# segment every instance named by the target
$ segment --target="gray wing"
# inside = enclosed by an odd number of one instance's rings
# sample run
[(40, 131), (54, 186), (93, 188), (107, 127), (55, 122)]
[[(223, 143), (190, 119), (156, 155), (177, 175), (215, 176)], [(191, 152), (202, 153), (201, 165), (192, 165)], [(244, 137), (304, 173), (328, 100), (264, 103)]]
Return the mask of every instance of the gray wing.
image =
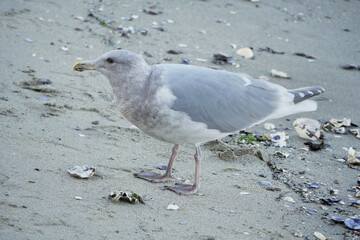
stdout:
[(165, 64), (161, 66), (162, 70), (164, 83), (172, 92), (176, 99), (170, 107), (172, 110), (184, 112), (194, 121), (199, 122), (206, 123), (209, 129), (216, 129), (224, 133), (236, 131), (250, 126), (260, 121), (268, 116), (277, 108), (279, 96), (279, 86), (260, 80), (256, 80), (245, 74), (239, 74), (223, 71), (214, 70), (202, 67)]

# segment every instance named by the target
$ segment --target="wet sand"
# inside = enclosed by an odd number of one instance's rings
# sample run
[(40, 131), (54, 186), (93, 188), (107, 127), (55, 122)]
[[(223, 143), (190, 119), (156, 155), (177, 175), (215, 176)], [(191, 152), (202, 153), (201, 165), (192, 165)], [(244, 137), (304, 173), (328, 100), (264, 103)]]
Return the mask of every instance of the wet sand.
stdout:
[[(299, 138), (291, 125), (297, 117), (308, 117), (325, 121), (331, 118), (349, 118), (355, 123), (360, 124), (359, 100), (360, 74), (358, 70), (344, 70), (339, 66), (347, 64), (360, 64), (360, 1), (262, 1), (255, 3), (248, 1), (161, 1), (157, 4), (140, 1), (51, 1), (28, 1), (0, 1), (0, 127), (1, 131), (0, 146), (0, 239), (296, 239), (295, 233), (306, 239), (316, 239), (313, 232), (319, 232), (331, 239), (360, 239), (359, 233), (331, 220), (332, 216), (347, 218), (352, 217), (359, 218), (359, 209), (348, 204), (357, 201), (353, 187), (357, 186), (358, 168), (337, 160), (348, 156), (343, 147), (360, 149), (360, 141), (350, 134), (342, 135), (325, 133), (327, 149), (316, 152), (302, 151), (304, 140)], [(239, 155), (229, 162), (219, 158), (221, 151), (215, 150), (208, 144), (204, 145), (200, 195), (184, 196), (159, 189), (159, 185), (134, 178), (133, 174), (143, 170), (154, 170), (157, 164), (167, 164), (173, 146), (156, 140), (133, 128), (117, 110), (108, 79), (96, 72), (77, 73), (72, 70), (73, 63), (82, 59), (92, 59), (115, 48), (126, 49), (143, 55), (148, 64), (165, 62), (164, 58), (171, 58), (170, 63), (181, 63), (184, 57), (193, 64), (236, 72), (245, 72), (254, 77), (267, 76), (272, 81), (288, 88), (319, 85), (326, 89), (325, 96), (333, 101), (321, 101), (316, 112), (295, 115), (272, 121), (278, 129), (289, 134), (288, 147), (282, 148), (259, 146), (254, 148), (264, 153), (263, 161), (252, 154)], [(174, 167), (176, 171), (169, 185), (181, 180), (194, 180), (193, 146), (181, 146)], [(132, 190), (145, 198), (145, 204), (113, 203), (106, 198), (112, 190)], [(75, 179), (67, 174), (67, 169), (76, 165), (89, 165), (97, 168), (97, 174), (88, 180)], [(212, 55), (218, 51), (233, 56), (235, 64), (215, 65)], [(254, 59), (244, 59), (235, 53), (240, 47), (252, 47), (255, 55)], [(271, 77), (270, 69), (282, 70), (291, 76), (290, 80)], [(246, 130), (261, 135), (271, 134), (261, 125)], [(338, 198), (342, 201), (330, 206), (321, 203), (320, 198)], [(300, 51), (315, 57), (314, 62), (293, 54)], [(266, 46), (285, 54), (274, 54), (258, 51)], [(289, 157), (284, 159), (273, 155), (277, 151), (289, 153)], [(36, 84), (38, 78), (50, 79), (52, 84)], [(172, 203), (180, 207), (178, 211), (165, 210)], [(143, 9), (163, 12), (157, 15), (146, 14)], [(171, 49), (182, 51), (179, 55), (166, 54)], [(319, 183), (319, 188), (308, 188), (312, 182)], [(109, 29), (115, 26), (123, 26), (122, 31)], [(335, 196), (330, 195), (331, 190), (339, 190)], [(272, 184), (272, 191), (266, 189), (268, 183)]]

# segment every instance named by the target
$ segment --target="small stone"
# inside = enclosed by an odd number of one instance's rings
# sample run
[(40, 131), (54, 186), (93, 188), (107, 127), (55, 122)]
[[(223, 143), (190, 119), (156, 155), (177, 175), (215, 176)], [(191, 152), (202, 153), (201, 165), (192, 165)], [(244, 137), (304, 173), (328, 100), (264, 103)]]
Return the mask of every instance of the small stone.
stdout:
[(78, 200), (82, 200), (83, 198), (79, 196), (75, 196), (75, 199)]
[(285, 196), (283, 200), (293, 203), (295, 203), (295, 201), (292, 197), (288, 196), (286, 196), (286, 198)]
[(169, 210), (170, 210), (174, 211), (179, 210), (179, 206), (175, 204), (169, 204), (166, 209)]
[(303, 236), (303, 234), (299, 231), (298, 231), (294, 233), (294, 236), (300, 238), (304, 237)]

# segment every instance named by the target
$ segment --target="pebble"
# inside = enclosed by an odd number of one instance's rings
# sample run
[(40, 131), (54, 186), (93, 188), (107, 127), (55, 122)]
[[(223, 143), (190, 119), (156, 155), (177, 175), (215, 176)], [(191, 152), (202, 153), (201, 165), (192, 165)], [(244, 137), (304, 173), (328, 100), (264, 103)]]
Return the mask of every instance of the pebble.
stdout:
[(179, 206), (175, 204), (169, 204), (166, 209), (169, 210), (170, 210), (174, 211), (179, 210)]
[(285, 196), (283, 200), (293, 203), (295, 203), (295, 201), (292, 197), (288, 196), (286, 196), (286, 198)]

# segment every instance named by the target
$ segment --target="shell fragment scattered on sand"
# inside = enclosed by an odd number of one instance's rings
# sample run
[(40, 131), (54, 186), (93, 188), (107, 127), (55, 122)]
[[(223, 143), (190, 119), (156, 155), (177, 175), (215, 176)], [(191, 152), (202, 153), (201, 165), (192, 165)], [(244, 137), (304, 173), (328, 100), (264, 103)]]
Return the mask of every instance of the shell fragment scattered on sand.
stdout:
[(351, 147), (349, 149), (345, 148), (342, 148), (347, 151), (348, 151), (347, 163), (350, 164), (358, 164), (356, 165), (360, 164), (360, 158), (359, 154), (356, 150)]
[(245, 58), (246, 59), (252, 58), (254, 55), (252, 49), (251, 49), (247, 47), (243, 48), (242, 48), (236, 51), (236, 55), (237, 54)]
[(322, 233), (315, 231), (314, 234), (315, 237), (320, 240), (329, 240), (329, 238), (325, 237)]
[(291, 78), (287, 73), (276, 70), (275, 69), (271, 69), (271, 75), (274, 77), (289, 79), (291, 79)]
[(264, 128), (267, 130), (274, 130), (275, 129), (275, 125), (271, 123), (266, 123), (268, 122), (264, 123)]
[(109, 194), (109, 199), (113, 202), (123, 202), (121, 201), (127, 202), (131, 204), (136, 204), (140, 203), (145, 204), (142, 197), (136, 193), (132, 191), (126, 191), (121, 190), (117, 191), (114, 191)]
[(166, 209), (169, 210), (175, 211), (179, 210), (179, 206), (175, 204), (169, 204)]
[(95, 174), (96, 170), (96, 168), (94, 167), (90, 167), (86, 165), (85, 165), (81, 167), (79, 166), (75, 166), (67, 170), (71, 176), (78, 178), (86, 179), (91, 177)]
[(283, 132), (276, 132), (278, 133), (270, 134), (271, 141), (274, 143), (275, 146), (282, 147), (287, 146), (286, 140), (290, 137)]
[(314, 141), (320, 139), (323, 134), (323, 132), (321, 129), (321, 124), (316, 120), (308, 118), (298, 118), (293, 122), (293, 126), (295, 129), (299, 137), (307, 140)]

